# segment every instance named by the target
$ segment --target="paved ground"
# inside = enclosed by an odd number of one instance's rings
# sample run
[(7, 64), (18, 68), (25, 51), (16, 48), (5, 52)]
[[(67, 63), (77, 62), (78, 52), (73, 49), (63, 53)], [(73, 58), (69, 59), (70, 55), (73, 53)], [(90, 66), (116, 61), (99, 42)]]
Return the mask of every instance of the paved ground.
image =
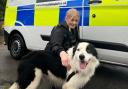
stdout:
[[(11, 72), (13, 71), (8, 68), (4, 68), (6, 67), (1, 65), (4, 65), (6, 62), (6, 60), (3, 61), (0, 61), (0, 66), (1, 64), (0, 69), (0, 89), (8, 89), (8, 85), (9, 87), (11, 82), (7, 80), (11, 79), (11, 76), (7, 76), (10, 75)], [(5, 56), (6, 54), (3, 53), (4, 46), (3, 48), (4, 44), (3, 43), (3, 38), (2, 40), (0, 35), (0, 40), (1, 38), (0, 43), (0, 60), (1, 60), (1, 56)], [(9, 73), (5, 73), (4, 71), (10, 71), (10, 73), (8, 72)], [(7, 59), (7, 56), (6, 57)], [(10, 63), (9, 62), (9, 64), (10, 64)], [(11, 64), (11, 66), (12, 66), (12, 65)]]
[(4, 44), (4, 40), (3, 36), (0, 35), (0, 45)]

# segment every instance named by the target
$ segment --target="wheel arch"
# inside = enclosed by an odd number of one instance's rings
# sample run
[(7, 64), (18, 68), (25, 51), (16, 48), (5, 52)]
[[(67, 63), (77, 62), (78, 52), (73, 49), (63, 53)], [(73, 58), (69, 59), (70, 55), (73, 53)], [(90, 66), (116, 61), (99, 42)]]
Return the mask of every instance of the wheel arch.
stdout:
[(17, 30), (15, 28), (10, 34), (8, 38), (8, 50), (10, 50), (10, 48), (9, 44), (11, 36), (15, 35), (13, 34), (18, 34), (22, 37), (23, 41), (25, 44), (26, 50), (27, 48), (26, 43), (22, 34), (20, 34), (22, 33)]

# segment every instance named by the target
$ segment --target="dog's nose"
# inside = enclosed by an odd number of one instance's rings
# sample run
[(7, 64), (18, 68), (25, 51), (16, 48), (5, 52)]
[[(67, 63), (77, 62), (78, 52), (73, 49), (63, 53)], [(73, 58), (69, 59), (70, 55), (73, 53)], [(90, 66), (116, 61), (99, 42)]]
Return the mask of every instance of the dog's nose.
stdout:
[(84, 60), (85, 56), (82, 54), (80, 55), (79, 56), (80, 60)]

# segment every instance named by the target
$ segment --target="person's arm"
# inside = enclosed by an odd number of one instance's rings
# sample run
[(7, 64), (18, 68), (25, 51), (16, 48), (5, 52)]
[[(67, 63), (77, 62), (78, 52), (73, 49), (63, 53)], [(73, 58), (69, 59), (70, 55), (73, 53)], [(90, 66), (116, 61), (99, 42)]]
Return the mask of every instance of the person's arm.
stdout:
[(76, 30), (77, 35), (76, 33), (77, 39), (77, 44), (80, 40), (80, 36), (79, 27), (76, 28), (77, 32)]
[(54, 28), (51, 34), (50, 44), (52, 49), (51, 51), (55, 54), (59, 56), (61, 51), (64, 51), (63, 44), (64, 37), (64, 33), (62, 29), (61, 28), (57, 26), (58, 27)]
[(51, 36), (51, 40), (52, 50), (56, 55), (60, 56), (61, 60), (63, 66), (67, 67), (69, 69), (70, 68), (69, 63), (68, 59), (69, 61), (68, 56), (68, 54), (66, 53), (64, 48), (63, 47), (64, 34), (63, 30), (57, 27), (52, 31)]

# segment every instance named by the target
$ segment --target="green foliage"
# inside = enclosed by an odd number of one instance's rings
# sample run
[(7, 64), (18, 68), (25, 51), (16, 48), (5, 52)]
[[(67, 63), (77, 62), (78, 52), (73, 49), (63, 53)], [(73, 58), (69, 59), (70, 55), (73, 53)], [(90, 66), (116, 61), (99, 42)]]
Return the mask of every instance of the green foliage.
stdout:
[(0, 0), (0, 9), (4, 10), (4, 9), (6, 5), (6, 1), (8, 0)]
[(0, 18), (3, 18), (4, 16), (5, 9), (6, 5), (6, 1), (8, 0), (0, 0)]

